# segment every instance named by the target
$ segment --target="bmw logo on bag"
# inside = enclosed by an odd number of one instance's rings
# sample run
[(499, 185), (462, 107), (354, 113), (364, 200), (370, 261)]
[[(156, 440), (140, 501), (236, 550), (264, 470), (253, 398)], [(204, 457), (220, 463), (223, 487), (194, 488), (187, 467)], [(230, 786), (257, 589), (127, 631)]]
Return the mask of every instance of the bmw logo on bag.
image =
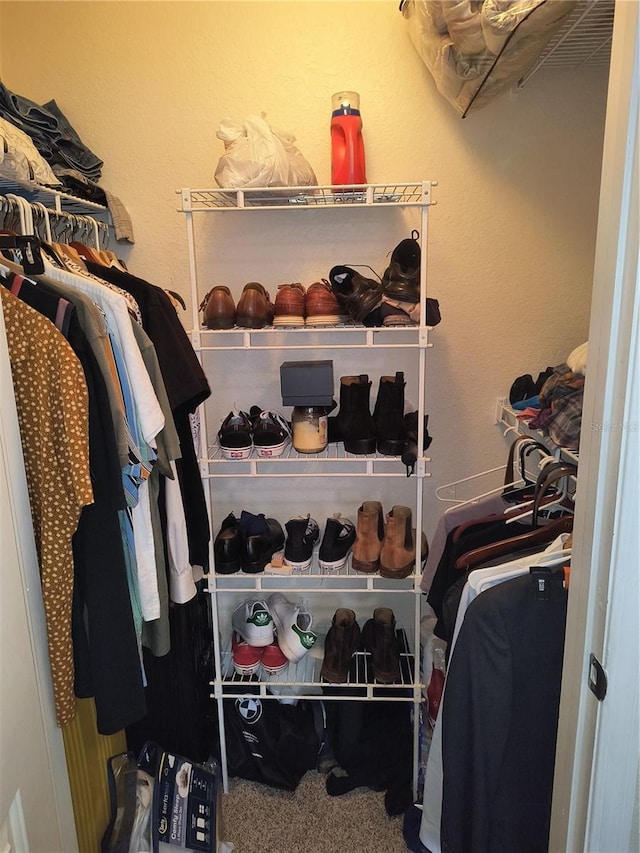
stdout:
[(258, 722), (262, 715), (262, 701), (258, 698), (250, 696), (236, 699), (236, 709), (247, 725), (253, 725)]

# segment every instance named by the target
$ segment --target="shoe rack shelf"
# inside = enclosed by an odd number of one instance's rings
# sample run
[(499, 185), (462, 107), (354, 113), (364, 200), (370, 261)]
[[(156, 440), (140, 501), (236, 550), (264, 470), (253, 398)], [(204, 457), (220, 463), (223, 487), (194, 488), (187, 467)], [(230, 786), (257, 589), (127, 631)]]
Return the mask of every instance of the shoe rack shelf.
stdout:
[[(416, 701), (413, 690), (416, 678), (413, 640), (406, 628), (397, 628), (396, 635), (400, 650), (400, 680), (389, 684), (374, 680), (370, 653), (363, 651), (356, 651), (352, 657), (347, 681), (343, 684), (330, 683), (323, 680), (320, 674), (322, 659), (309, 654), (296, 664), (290, 662), (284, 670), (274, 675), (240, 675), (235, 672), (230, 650), (224, 649), (221, 658), (223, 677), (216, 685), (217, 694), (224, 698), (240, 698), (250, 692), (263, 698), (332, 699), (337, 698), (355, 700), (366, 698), (410, 702)], [(326, 634), (328, 625), (319, 629)]]
[(319, 568), (316, 551), (314, 552), (312, 567), (308, 572), (295, 571), (290, 574), (272, 573), (267, 569), (264, 573), (250, 574), (240, 572), (227, 575), (215, 573), (207, 575), (209, 586), (215, 588), (217, 592), (258, 592), (271, 593), (276, 591), (285, 593), (290, 592), (293, 586), (298, 591), (319, 591), (326, 594), (338, 594), (348, 591), (369, 592), (381, 592), (385, 594), (406, 593), (412, 591), (420, 580), (421, 574), (413, 574), (401, 579), (385, 578), (377, 574), (366, 574), (353, 570), (349, 556), (345, 568), (338, 570), (323, 570)]
[(287, 327), (286, 331), (281, 328), (270, 327), (261, 329), (248, 329), (237, 327), (227, 330), (203, 330), (192, 334), (192, 342), (200, 352), (209, 352), (252, 349), (253, 350), (291, 349), (312, 350), (334, 350), (338, 345), (341, 349), (384, 348), (409, 348), (414, 349), (418, 346), (429, 347), (428, 332), (432, 327), (425, 327), (408, 326), (369, 328), (353, 323), (344, 323), (324, 327), (312, 326), (301, 326)]
[(433, 182), (378, 184), (364, 185), (356, 189), (351, 186), (340, 187), (323, 185), (310, 187), (222, 189), (181, 189), (182, 211), (237, 210), (254, 210), (268, 207), (274, 209), (326, 209), (364, 207), (374, 206), (379, 207), (402, 205), (420, 207), (430, 204), (430, 192)]
[[(260, 476), (281, 477), (299, 477), (306, 474), (324, 477), (358, 477), (377, 476), (406, 478), (406, 469), (400, 458), (371, 454), (357, 455), (347, 452), (341, 442), (329, 443), (324, 451), (313, 454), (298, 453), (291, 445), (285, 449), (280, 457), (268, 458), (258, 457), (254, 450), (248, 460), (230, 460), (223, 458), (222, 452), (217, 442), (208, 447), (207, 457), (201, 460), (201, 473), (203, 477), (230, 478), (244, 478)], [(416, 464), (419, 476), (431, 458), (423, 456)]]
[[(348, 373), (388, 372), (394, 359), (408, 365), (414, 394), (410, 398), (418, 412), (418, 447), (422, 447), (424, 432), (426, 365), (430, 329), (426, 323), (428, 213), (436, 183), (426, 182), (369, 184), (358, 187), (308, 187), (229, 189), (219, 188), (178, 190), (187, 233), (192, 315), (191, 341), (203, 365), (219, 378), (212, 394), (241, 401), (262, 392), (260, 375), (251, 378), (251, 371), (269, 370), (267, 382), (272, 399), (279, 351), (288, 351), (287, 358), (331, 358), (335, 364), (349, 364)], [(397, 494), (410, 495), (417, 542), (421, 541), (424, 485), (429, 457), (421, 453), (411, 478), (399, 457), (348, 454), (341, 443), (332, 443), (320, 454), (301, 454), (289, 447), (280, 458), (262, 459), (255, 452), (246, 460), (224, 460), (215, 439), (225, 404), (216, 400), (200, 409), (200, 466), (211, 523), (210, 573), (207, 577), (210, 592), (215, 670), (211, 696), (217, 702), (223, 788), (228, 790), (223, 700), (253, 693), (269, 699), (281, 696), (338, 701), (372, 699), (409, 702), (413, 707), (413, 782), (417, 791), (422, 685), (419, 678), (421, 597), (419, 572), (399, 581), (358, 573), (348, 567), (339, 572), (320, 572), (316, 554), (309, 574), (216, 574), (212, 544), (222, 519), (232, 510), (237, 512), (245, 498), (251, 500), (263, 485), (292, 516), (312, 507), (317, 492), (330, 496), (349, 518), (368, 493), (360, 478), (373, 477), (388, 512)], [(298, 226), (307, 253), (318, 232), (317, 254), (328, 270), (332, 266), (333, 236), (344, 243), (369, 228), (370, 245), (378, 245), (376, 235), (418, 229), (422, 248), (420, 275), (420, 323), (410, 326), (367, 327), (350, 322), (329, 326), (203, 329), (199, 312), (201, 301), (216, 280), (214, 244), (222, 233), (241, 249), (245, 236), (241, 218), (244, 212), (252, 215), (248, 226), (264, 241), (272, 222), (279, 240), (285, 239), (294, 264)], [(323, 655), (315, 649), (277, 675), (239, 676), (233, 669), (230, 648), (230, 612), (242, 597), (263, 597), (264, 593), (281, 592), (288, 598), (299, 598), (299, 592), (317, 605), (315, 621), (330, 621), (334, 608), (347, 605), (359, 611), (358, 595), (375, 604), (391, 599), (397, 609), (401, 652), (401, 681), (389, 685), (373, 682), (369, 653), (357, 651), (353, 656), (349, 679), (345, 685), (324, 684), (320, 676)], [(207, 217), (235, 213), (230, 222), (209, 221)], [(249, 374), (240, 388), (236, 381), (238, 368)], [(284, 520), (284, 513), (265, 505), (264, 511)], [(342, 490), (361, 495), (357, 504)], [(407, 229), (404, 208), (415, 224)], [(328, 211), (314, 220), (312, 210)], [(234, 250), (222, 242), (228, 258)], [(263, 215), (257, 226), (252, 218)]]

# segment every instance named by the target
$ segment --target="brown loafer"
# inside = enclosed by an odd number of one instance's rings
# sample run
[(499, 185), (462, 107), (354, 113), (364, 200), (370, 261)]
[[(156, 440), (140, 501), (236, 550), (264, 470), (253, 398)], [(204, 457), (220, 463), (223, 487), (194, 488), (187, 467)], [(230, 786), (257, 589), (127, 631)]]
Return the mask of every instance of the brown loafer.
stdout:
[(251, 282), (245, 285), (236, 310), (236, 322), (239, 327), (259, 329), (272, 324), (274, 316), (274, 307), (271, 302), (269, 294), (261, 283)]
[(349, 315), (341, 311), (336, 297), (329, 283), (325, 278), (310, 285), (307, 289), (305, 303), (306, 325), (310, 326), (327, 325), (333, 325), (346, 322), (350, 319)]
[(293, 326), (304, 325), (305, 321), (305, 288), (299, 283), (292, 283), (279, 285), (275, 300), (274, 309), (274, 326)]
[(235, 304), (228, 287), (221, 285), (215, 287), (206, 294), (200, 306), (200, 310), (204, 312), (204, 326), (209, 329), (219, 330), (232, 328), (235, 323)]

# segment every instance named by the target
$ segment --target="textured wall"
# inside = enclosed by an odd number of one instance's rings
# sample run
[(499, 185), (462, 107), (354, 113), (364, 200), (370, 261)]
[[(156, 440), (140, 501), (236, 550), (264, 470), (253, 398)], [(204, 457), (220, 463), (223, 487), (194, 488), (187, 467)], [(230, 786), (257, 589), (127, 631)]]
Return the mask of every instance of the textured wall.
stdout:
[[(429, 244), (430, 293), (440, 299), (443, 321), (434, 334), (428, 369), (430, 428), (434, 436), (432, 478), (427, 489), (427, 529), (441, 509), (432, 499), (434, 486), (503, 462), (505, 444), (492, 419), (495, 396), (506, 393), (515, 376), (559, 363), (587, 335), (607, 76), (600, 70), (541, 72), (519, 93), (508, 95), (463, 121), (439, 95), (411, 43), (396, 2), (149, 2), (1, 3), (0, 8), (0, 51), (4, 81), (10, 89), (42, 102), (54, 97), (84, 139), (105, 161), (103, 184), (122, 198), (133, 217), (138, 242), (128, 255), (129, 269), (161, 285), (188, 293), (188, 273), (185, 232), (174, 191), (181, 186), (210, 187), (222, 146), (215, 136), (219, 119), (265, 110), (273, 123), (291, 130), (322, 183), (328, 183), (330, 94), (344, 87), (360, 91), (370, 181), (438, 180), (437, 205), (431, 210)], [(333, 263), (368, 262), (380, 271), (397, 238), (392, 229), (372, 247), (361, 242), (362, 223), (346, 214), (343, 236), (352, 250), (332, 245), (312, 234), (292, 247), (284, 224), (274, 225), (277, 240), (232, 215), (212, 234), (237, 241), (233, 250), (222, 240), (203, 262), (208, 285), (224, 279), (236, 289), (255, 276), (273, 291), (278, 283), (326, 275)], [(392, 363), (370, 365), (374, 375), (396, 369)]]

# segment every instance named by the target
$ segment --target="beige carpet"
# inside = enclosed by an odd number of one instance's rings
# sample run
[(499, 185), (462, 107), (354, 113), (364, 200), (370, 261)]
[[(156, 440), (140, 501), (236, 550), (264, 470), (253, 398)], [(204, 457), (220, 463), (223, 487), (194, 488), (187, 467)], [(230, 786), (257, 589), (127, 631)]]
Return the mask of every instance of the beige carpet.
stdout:
[(230, 792), (223, 796), (223, 839), (234, 844), (236, 853), (346, 853), (406, 853), (407, 849), (402, 837), (402, 817), (389, 818), (384, 808), (384, 794), (363, 789), (358, 789), (339, 797), (328, 797), (325, 788), (325, 777), (314, 771), (306, 774), (295, 792), (279, 791), (263, 785), (238, 779), (230, 779)]

